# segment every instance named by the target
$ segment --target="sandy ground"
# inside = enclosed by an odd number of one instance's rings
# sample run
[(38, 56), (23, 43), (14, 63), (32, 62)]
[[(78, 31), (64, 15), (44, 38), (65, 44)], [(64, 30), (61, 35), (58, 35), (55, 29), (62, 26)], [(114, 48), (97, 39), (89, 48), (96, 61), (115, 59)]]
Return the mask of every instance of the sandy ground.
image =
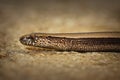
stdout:
[(111, 3), (112, 0), (102, 2), (102, 0), (96, 0), (96, 2), (91, 2), (86, 0), (84, 1), (80, 0), (79, 2), (75, 1), (68, 0), (64, 1), (65, 0), (38, 1), (30, 0), (31, 1), (25, 0), (18, 1), (16, 0), (2, 0), (4, 1), (0, 1), (0, 80), (38, 80), (36, 79), (43, 80), (81, 80), (79, 79), (86, 80), (119, 80), (120, 78), (120, 54), (115, 52), (89, 52), (83, 53), (71, 51), (72, 52), (62, 51), (64, 52), (43, 49), (39, 50), (30, 50), (28, 49), (19, 42), (19, 37), (25, 34), (27, 34), (35, 32), (55, 32), (59, 33), (64, 32), (80, 32), (113, 31), (120, 31), (119, 18), (120, 18), (119, 14), (120, 5), (119, 7), (120, 2), (117, 2), (117, 0), (112, 1)]

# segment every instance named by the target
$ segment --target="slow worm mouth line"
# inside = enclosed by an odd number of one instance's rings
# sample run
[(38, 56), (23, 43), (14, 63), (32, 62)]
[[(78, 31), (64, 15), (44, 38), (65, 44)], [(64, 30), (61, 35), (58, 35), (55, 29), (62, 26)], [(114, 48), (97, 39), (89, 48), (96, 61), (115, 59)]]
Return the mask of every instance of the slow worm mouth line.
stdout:
[(86, 33), (34, 33), (22, 36), (20, 39), (20, 42), (25, 45), (29, 46), (45, 48), (50, 49), (60, 50), (67, 51), (73, 51), (90, 52), (120, 52), (120, 32), (88, 32)]

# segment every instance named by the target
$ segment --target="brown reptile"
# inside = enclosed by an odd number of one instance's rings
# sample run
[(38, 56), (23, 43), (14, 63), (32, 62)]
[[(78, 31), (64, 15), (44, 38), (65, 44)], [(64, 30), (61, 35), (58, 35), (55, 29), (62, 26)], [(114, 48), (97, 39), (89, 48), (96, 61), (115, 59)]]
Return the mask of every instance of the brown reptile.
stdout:
[(20, 42), (24, 45), (36, 47), (46, 48), (51, 49), (67, 51), (73, 51), (90, 52), (120, 52), (120, 32), (88, 32), (86, 33), (33, 33), (25, 35), (21, 37), (20, 38)]

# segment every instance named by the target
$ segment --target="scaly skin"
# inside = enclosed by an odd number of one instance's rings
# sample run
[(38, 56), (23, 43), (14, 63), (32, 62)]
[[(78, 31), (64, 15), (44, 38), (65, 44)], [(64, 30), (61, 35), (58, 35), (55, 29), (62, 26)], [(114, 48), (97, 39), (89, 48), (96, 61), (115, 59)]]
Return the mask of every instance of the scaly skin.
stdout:
[(91, 51), (99, 52), (104, 51), (111, 52), (115, 51), (113, 52), (117, 52), (119, 51), (120, 53), (120, 33), (118, 32), (93, 32), (91, 33), (58, 33), (54, 34), (48, 33), (34, 33), (22, 36), (20, 39), (20, 42), (25, 45), (30, 46), (38, 47), (47, 48), (58, 50), (70, 51), (74, 51), (89, 52), (87, 51), (93, 52)]

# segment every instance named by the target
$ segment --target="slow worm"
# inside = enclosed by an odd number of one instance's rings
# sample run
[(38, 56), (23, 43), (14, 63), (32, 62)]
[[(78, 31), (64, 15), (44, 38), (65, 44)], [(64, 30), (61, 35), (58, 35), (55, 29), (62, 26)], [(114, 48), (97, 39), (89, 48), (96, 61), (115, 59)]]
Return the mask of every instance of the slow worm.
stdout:
[(120, 52), (120, 32), (89, 32), (85, 33), (33, 33), (25, 35), (21, 37), (20, 38), (20, 42), (24, 45), (36, 47), (46, 48), (58, 50), (69, 51), (73, 51), (90, 52), (107, 52), (105, 51), (110, 52)]

